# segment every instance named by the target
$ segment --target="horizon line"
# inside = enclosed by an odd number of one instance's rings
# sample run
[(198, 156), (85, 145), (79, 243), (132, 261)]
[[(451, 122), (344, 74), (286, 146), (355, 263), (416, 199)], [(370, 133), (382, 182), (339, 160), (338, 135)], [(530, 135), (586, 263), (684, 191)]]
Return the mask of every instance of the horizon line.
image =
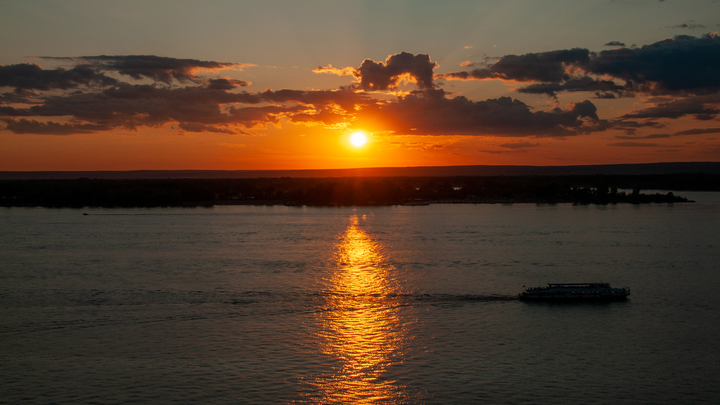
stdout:
[(515, 165), (469, 165), (435, 166), (379, 167), (345, 168), (339, 169), (260, 169), (256, 170), (240, 169), (236, 170), (214, 169), (171, 169), (99, 170), (0, 171), (0, 180), (49, 179), (61, 179), (84, 178), (128, 179), (195, 178), (246, 178), (269, 177), (446, 177), (469, 176), (521, 176), (544, 175), (638, 175), (694, 173), (720, 174), (720, 162), (704, 161), (706, 162), (669, 162), (553, 166)]

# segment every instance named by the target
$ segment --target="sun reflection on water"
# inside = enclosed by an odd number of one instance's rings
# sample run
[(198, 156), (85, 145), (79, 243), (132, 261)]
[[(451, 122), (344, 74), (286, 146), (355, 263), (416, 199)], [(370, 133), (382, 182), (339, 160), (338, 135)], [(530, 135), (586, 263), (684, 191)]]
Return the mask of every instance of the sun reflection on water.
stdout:
[(399, 290), (392, 276), (394, 268), (388, 265), (381, 246), (360, 228), (358, 216), (352, 216), (348, 227), (336, 247), (335, 255), (336, 265), (333, 273), (328, 280), (328, 293), (330, 297), (328, 311), (324, 312), (318, 333), (322, 353), (335, 359), (337, 365), (333, 374), (319, 378), (315, 383), (320, 403), (394, 403), (405, 402), (409, 399), (400, 384), (387, 376), (388, 367), (402, 362), (401, 353), (406, 335), (396, 306), (390, 297)]

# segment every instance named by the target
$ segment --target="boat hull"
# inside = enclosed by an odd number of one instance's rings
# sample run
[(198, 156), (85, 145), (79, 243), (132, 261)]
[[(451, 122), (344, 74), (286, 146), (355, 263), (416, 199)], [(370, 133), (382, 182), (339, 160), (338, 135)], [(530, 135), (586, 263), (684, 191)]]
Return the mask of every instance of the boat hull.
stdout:
[(623, 301), (627, 299), (627, 295), (607, 296), (576, 297), (564, 297), (560, 296), (554, 297), (539, 297), (523, 296), (522, 294), (517, 298), (522, 301), (545, 302), (604, 302)]
[(597, 302), (620, 301), (625, 300), (630, 293), (629, 288), (613, 288), (607, 283), (557, 283), (550, 284), (546, 287), (542, 287), (530, 288), (519, 294), (518, 299), (525, 301), (558, 302)]

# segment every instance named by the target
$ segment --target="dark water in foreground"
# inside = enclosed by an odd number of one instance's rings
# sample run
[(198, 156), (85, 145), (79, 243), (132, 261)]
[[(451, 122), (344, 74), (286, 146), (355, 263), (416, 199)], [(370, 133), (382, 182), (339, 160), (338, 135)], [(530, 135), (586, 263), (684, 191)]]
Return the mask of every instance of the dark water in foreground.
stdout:
[[(557, 403), (718, 403), (720, 399), (720, 200), (717, 193), (691, 194), (696, 204), (630, 206), (514, 205), (436, 205), (421, 207), (347, 208), (223, 207), (208, 209), (68, 210), (0, 208), (0, 403)], [(513, 299), (525, 284), (602, 281), (632, 288), (630, 301), (610, 304), (532, 304)]]

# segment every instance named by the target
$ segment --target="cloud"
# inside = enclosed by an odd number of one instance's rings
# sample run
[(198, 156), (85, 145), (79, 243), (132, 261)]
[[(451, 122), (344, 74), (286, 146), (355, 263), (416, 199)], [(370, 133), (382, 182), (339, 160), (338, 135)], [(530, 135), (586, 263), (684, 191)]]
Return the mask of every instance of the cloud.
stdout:
[[(60, 67), (48, 70), (42, 69), (38, 64), (21, 64), (0, 66), (0, 87), (13, 87), (18, 94), (23, 90), (37, 90), (46, 91), (56, 89), (66, 90), (86, 86), (106, 87), (119, 85), (123, 83), (112, 77), (108, 76), (103, 72), (115, 71), (136, 79), (147, 78), (158, 82), (169, 83), (174, 79), (182, 82), (189, 81), (200, 83), (200, 78), (194, 74), (199, 70), (214, 70), (244, 67), (248, 64), (227, 63), (170, 58), (147, 55), (132, 55), (128, 56), (100, 56), (72, 58), (41, 57), (47, 59), (77, 61), (82, 62), (70, 69)], [(227, 90), (248, 85), (246, 81), (231, 79), (210, 79), (208, 83), (210, 88)], [(2, 101), (8, 100), (8, 96), (6, 92)]]
[(17, 64), (13, 65), (0, 66), (0, 87), (14, 87), (16, 91), (23, 90), (31, 90), (72, 89), (81, 86), (89, 86), (93, 85), (108, 86), (117, 84), (117, 80), (107, 76), (100, 72), (90, 65), (78, 65), (71, 69), (59, 68), (49, 70), (45, 70), (36, 64)]
[(356, 69), (351, 67), (335, 68), (330, 64), (326, 67), (319, 66), (319, 67), (311, 71), (317, 73), (326, 73), (335, 74), (341, 76), (356, 75)]
[(397, 87), (398, 83), (401, 79), (408, 79), (416, 83), (420, 89), (429, 89), (434, 87), (433, 80), (433, 72), (437, 64), (431, 61), (429, 56), (425, 54), (415, 55), (405, 52), (387, 56), (385, 62), (377, 62), (370, 59), (364, 60), (359, 68), (346, 67), (342, 68), (336, 68), (331, 65), (325, 67), (321, 66), (313, 70), (314, 73), (329, 73), (343, 76), (354, 75), (359, 81), (355, 87), (367, 91), (378, 91), (391, 90)]
[[(307, 91), (288, 89), (248, 92), (241, 88), (250, 84), (242, 79), (197, 77), (198, 70), (214, 70), (244, 66), (239, 64), (148, 56), (103, 56), (62, 59), (82, 63), (70, 69), (43, 69), (33, 64), (0, 66), (0, 81), (15, 90), (0, 95), (0, 114), (7, 130), (17, 133), (64, 134), (97, 132), (121, 128), (128, 130), (177, 124), (180, 131), (238, 134), (241, 128), (258, 128), (283, 122), (334, 127), (348, 125), (400, 135), (481, 135), (507, 137), (564, 137), (614, 129), (626, 131), (629, 140), (643, 139), (634, 136), (640, 128), (661, 128), (657, 120), (690, 116), (697, 120), (715, 119), (720, 113), (720, 95), (706, 90), (673, 90), (669, 80), (656, 73), (641, 73), (648, 61), (665, 58), (659, 50), (643, 49), (618, 49), (595, 54), (583, 49), (506, 56), (496, 60), (486, 58), (483, 67), (464, 73), (487, 79), (513, 80), (527, 84), (517, 90), (521, 93), (544, 94), (555, 97), (562, 92), (593, 91), (598, 99), (631, 96), (637, 92), (654, 94), (661, 90), (669, 93), (646, 101), (646, 107), (629, 112), (614, 120), (601, 119), (594, 104), (588, 100), (539, 111), (519, 100), (507, 97), (475, 101), (445, 92), (432, 75), (437, 65), (428, 55), (403, 52), (388, 56), (383, 63), (365, 59), (358, 69), (317, 68), (315, 72), (351, 74), (358, 80), (353, 85), (334, 90)], [(677, 57), (682, 57), (681, 49), (694, 55), (715, 49), (716, 37), (706, 36), (702, 38), (680, 37), (652, 44)], [(394, 90), (403, 80), (417, 83), (417, 90), (392, 98), (387, 94), (379, 96), (368, 91)], [(144, 84), (132, 84), (107, 76), (108, 71), (142, 79)], [(515, 150), (534, 147), (538, 144), (518, 142), (502, 144), (501, 148)], [(707, 66), (708, 75), (717, 70), (717, 66)], [(651, 69), (665, 69), (660, 62)], [(625, 73), (636, 69), (632, 76)]]
[[(595, 91), (598, 98), (615, 98), (616, 94), (623, 97), (629, 89), (625, 86), (621, 86), (610, 80), (601, 80), (585, 76), (578, 77), (570, 78), (562, 83), (541, 83), (529, 85), (518, 89), (519, 93), (542, 94), (546, 94), (552, 97), (557, 97), (557, 93), (565, 91), (573, 92), (588, 91)], [(631, 92), (626, 94), (632, 95)]]
[(617, 139), (633, 140), (652, 139), (661, 139), (670, 138), (674, 135), (666, 134), (650, 134), (652, 135), (638, 136), (625, 136), (621, 135), (614, 137)]
[(705, 134), (716, 133), (720, 133), (720, 128), (705, 128), (703, 129), (694, 129), (677, 132), (676, 135), (692, 135)]
[(304, 91), (298, 90), (282, 89), (275, 91), (270, 90), (257, 94), (258, 100), (272, 102), (295, 102), (307, 105), (320, 106), (335, 106), (347, 112), (352, 112), (358, 106), (375, 102), (367, 95), (355, 92), (349, 89), (333, 90)]
[(509, 80), (521, 82), (545, 82), (558, 83), (570, 78), (565, 69), (571, 65), (583, 66), (589, 62), (590, 52), (586, 49), (575, 48), (570, 50), (562, 50), (539, 53), (533, 53), (521, 55), (508, 55), (501, 58), (496, 62), (484, 68), (475, 69), (471, 71), (447, 73), (437, 76), (441, 79), (478, 80), (486, 80), (490, 79)]
[[(227, 78), (200, 79), (192, 73), (198, 69), (214, 69), (238, 65), (224, 63), (154, 57), (103, 57), (84, 57), (95, 64), (67, 69), (44, 70), (36, 65), (15, 65), (1, 68), (3, 85), (16, 87), (14, 92), (0, 94), (0, 104), (19, 103), (32, 104), (26, 108), (0, 105), (0, 116), (4, 116), (7, 130), (21, 134), (32, 133), (61, 135), (102, 131), (117, 128), (136, 130), (141, 127), (157, 127), (178, 122), (181, 131), (191, 132), (242, 133), (237, 127), (251, 128), (268, 124), (277, 124), (285, 117), (293, 121), (331, 125), (351, 119), (350, 115), (361, 105), (374, 102), (368, 95), (348, 89), (323, 91), (269, 90), (259, 93), (229, 92), (250, 84), (246, 81)], [(190, 80), (199, 85), (182, 87), (153, 84), (132, 84), (119, 81), (97, 72), (104, 69), (114, 69), (135, 77), (142, 77), (166, 84), (172, 80)], [(64, 94), (35, 92), (58, 89), (72, 89), (81, 85), (93, 86), (82, 90)], [(46, 120), (51, 118), (62, 122), (69, 118), (72, 122), (65, 124)], [(54, 58), (65, 60), (77, 60), (77, 58)], [(20, 117), (37, 117), (31, 120)]]
[(195, 72), (202, 70), (216, 71), (221, 69), (240, 68), (248, 65), (233, 63), (227, 63), (212, 61), (202, 61), (191, 59), (181, 59), (148, 55), (108, 56), (104, 56), (84, 57), (80, 58), (86, 61), (95, 63), (105, 69), (116, 71), (121, 74), (130, 76), (135, 79), (139, 79), (144, 77), (163, 82), (169, 82), (172, 78), (181, 81), (193, 80), (197, 79)]
[(335, 125), (344, 122), (348, 117), (342, 114), (338, 114), (326, 108), (322, 108), (318, 111), (316, 111), (305, 113), (294, 114), (291, 119), (292, 122), (314, 124), (321, 123), (325, 125)]
[(398, 148), (402, 148), (412, 150), (419, 150), (423, 151), (444, 149), (448, 146), (448, 142), (442, 143), (444, 142), (405, 142), (391, 141), (387, 142), (390, 146)]
[(392, 89), (396, 87), (401, 76), (406, 75), (410, 76), (417, 84), (420, 89), (428, 89), (433, 88), (433, 72), (437, 64), (431, 61), (429, 56), (425, 54), (419, 54), (415, 55), (405, 52), (388, 56), (385, 62), (376, 62), (367, 58), (355, 72), (354, 75), (360, 80), (359, 87), (364, 90), (385, 90)]
[[(349, 111), (355, 111), (355, 105), (367, 102), (367, 97), (347, 91), (328, 91), (310, 92), (289, 90), (269, 91), (258, 93), (229, 93), (225, 91), (201, 86), (178, 88), (168, 88), (151, 85), (136, 85), (124, 84), (98, 92), (47, 97), (44, 104), (24, 109), (1, 107), (0, 114), (8, 116), (72, 117), (77, 120), (98, 125), (105, 129), (120, 128), (135, 130), (141, 127), (155, 127), (178, 122), (181, 130), (191, 132), (239, 133), (232, 126), (256, 127), (271, 123), (277, 125), (282, 117), (287, 117), (295, 122), (308, 122), (332, 125), (348, 119), (342, 112), (344, 107)], [(77, 127), (77, 133), (88, 132), (81, 126), (64, 126), (62, 132), (67, 134)], [(28, 133), (30, 126), (26, 124), (22, 129), (16, 125), (7, 128), (18, 133)], [(48, 133), (44, 127), (36, 125), (37, 129), (43, 133)], [(255, 107), (247, 104), (273, 103)]]
[(655, 106), (636, 111), (632, 111), (622, 116), (622, 119), (632, 118), (647, 119), (653, 119), (662, 118), (675, 119), (683, 117), (687, 115), (692, 115), (698, 120), (704, 121), (712, 119), (716, 117), (720, 114), (720, 109), (715, 105), (720, 104), (720, 95), (713, 95), (711, 96), (702, 96), (686, 98), (681, 98), (658, 102)]
[(704, 29), (707, 27), (705, 26), (706, 25), (690, 23), (692, 24), (685, 23), (666, 27), (667, 28), (672, 28), (693, 29)]
[(655, 143), (650, 143), (632, 142), (628, 141), (628, 142), (609, 143), (608, 146), (625, 147), (656, 147), (660, 146), (659, 144)]
[(230, 122), (230, 117), (219, 108), (223, 104), (242, 102), (260, 102), (247, 93), (235, 94), (203, 87), (165, 88), (152, 85), (137, 85), (123, 84), (100, 92), (72, 94), (65, 96), (47, 96), (44, 105), (30, 107), (30, 111), (36, 115), (45, 117), (58, 116), (71, 116), (82, 120), (105, 123), (113, 127), (123, 127), (127, 129), (135, 129), (139, 126), (157, 126), (171, 121), (184, 122), (197, 122), (210, 125)]
[(715, 35), (707, 35), (699, 38), (688, 36), (679, 36), (634, 49), (625, 48), (601, 51), (588, 65), (585, 71), (599, 75), (607, 75), (624, 80), (628, 85), (637, 86), (648, 84), (648, 88), (640, 89), (652, 94), (668, 94), (682, 91), (694, 94), (708, 94), (720, 91), (720, 39)]
[(79, 133), (116, 128), (135, 130), (143, 126), (156, 127), (175, 122), (181, 123), (181, 128), (187, 131), (194, 131), (202, 125), (214, 132), (227, 132), (217, 126), (238, 125), (250, 127), (267, 123), (277, 123), (280, 115), (297, 111), (297, 107), (273, 106), (264, 106), (260, 108), (223, 107), (235, 104), (255, 104), (263, 102), (263, 98), (256, 94), (241, 93), (235, 94), (207, 87), (164, 88), (151, 85), (137, 85), (124, 84), (98, 92), (73, 94), (61, 96), (48, 96), (42, 105), (33, 106), (28, 109), (14, 109), (8, 116), (69, 117), (95, 126), (67, 125), (61, 126), (20, 121), (7, 127), (15, 133), (29, 133), (33, 130), (43, 133), (65, 134), (74, 132)]
[[(502, 136), (566, 136), (597, 130), (602, 124), (592, 103), (585, 101), (561, 109), (557, 108), (547, 111), (533, 111), (527, 104), (506, 97), (475, 102), (463, 97), (451, 97), (433, 84), (433, 70), (437, 66), (428, 55), (402, 52), (388, 57), (385, 62), (376, 62), (366, 59), (353, 75), (360, 80), (355, 86), (338, 90), (306, 91), (287, 89), (254, 93), (229, 91), (248, 85), (246, 81), (224, 78), (199, 79), (193, 72), (197, 69), (217, 69), (235, 65), (222, 63), (158, 57), (83, 57), (94, 64), (82, 67), (95, 75), (85, 79), (46, 80), (47, 85), (25, 86), (49, 89), (97, 82), (106, 85), (66, 94), (32, 94), (41, 102), (24, 108), (0, 106), (0, 115), (5, 116), (6, 129), (16, 133), (66, 134), (95, 132), (121, 128), (128, 130), (177, 124), (181, 131), (190, 132), (238, 133), (238, 127), (251, 128), (280, 123), (283, 118), (295, 123), (332, 126), (337, 124), (369, 122), (389, 132), (438, 135), (447, 134), (494, 134)], [(376, 99), (362, 90), (387, 90), (396, 87), (403, 78), (416, 82), (419, 90), (394, 100)], [(133, 84), (112, 80), (104, 81), (103, 69), (167, 84), (171, 81), (192, 81), (198, 85), (181, 87), (152, 84)], [(36, 65), (31, 68), (35, 73), (44, 71)], [(66, 73), (63, 68), (54, 73)], [(11, 100), (12, 94), (2, 98)]]
[[(588, 50), (578, 48), (520, 55), (508, 55), (485, 67), (468, 71), (454, 72), (438, 75), (439, 79), (460, 80), (507, 80), (538, 83), (519, 89), (519, 92), (554, 95), (562, 91), (594, 91), (599, 98), (610, 98), (635, 93), (660, 95), (665, 94), (712, 94), (720, 92), (720, 38), (715, 34), (709, 34), (701, 37), (678, 36), (638, 48), (621, 48), (592, 53)], [(623, 80), (623, 84), (616, 84), (614, 80)]]
[(481, 135), (551, 137), (575, 135), (604, 129), (596, 113), (596, 107), (589, 101), (572, 104), (565, 109), (555, 108), (549, 111), (531, 111), (530, 107), (518, 100), (505, 97), (475, 102), (461, 96), (450, 99), (442, 89), (414, 92), (395, 101), (368, 106), (358, 112), (358, 125), (369, 128), (375, 126), (400, 134), (447, 135)]
[(624, 47), (626, 46), (625, 43), (618, 41), (611, 41), (603, 45), (606, 46), (617, 46)]
[(639, 121), (624, 119), (620, 119), (613, 122), (613, 127), (617, 129), (623, 129), (630, 133), (634, 133), (635, 130), (639, 128), (663, 128), (664, 125), (656, 121), (648, 121), (650, 120), (643, 121)]
[(0, 116), (16, 117), (25, 116), (30, 116), (34, 115), (29, 110), (25, 109), (19, 109), (11, 107), (5, 106), (0, 106)]
[(236, 134), (240, 132), (230, 129), (226, 128), (222, 128), (210, 125), (206, 125), (198, 123), (192, 122), (184, 122), (179, 124), (179, 128), (184, 131), (189, 132), (194, 132), (198, 133), (203, 132), (221, 133), (232, 134)]
[(498, 145), (498, 146), (502, 148), (514, 150), (521, 149), (536, 147), (538, 147), (541, 145), (538, 143), (521, 142), (518, 142), (514, 143), (506, 143)]
[(21, 119), (19, 120), (5, 120), (7, 125), (6, 129), (18, 134), (58, 135), (66, 135), (82, 133), (92, 133), (100, 131), (106, 131), (112, 128), (105, 125), (99, 124), (83, 124), (69, 123), (63, 124), (52, 122), (45, 123), (34, 120)]
[(206, 82), (208, 82), (207, 88), (215, 90), (230, 90), (235, 88), (247, 86), (251, 83), (241, 80), (232, 79), (226, 78), (220, 78), (218, 79), (210, 79)]
[(33, 104), (37, 103), (34, 98), (40, 94), (33, 90), (31, 90), (18, 88), (14, 91), (0, 94), (0, 104)]
[(115, 71), (123, 75), (127, 75), (137, 80), (145, 78), (160, 82), (169, 83), (173, 80), (182, 82), (199, 80), (195, 73), (200, 70), (206, 70), (215, 71), (223, 69), (238, 69), (252, 65), (246, 64), (217, 62), (213, 61), (203, 61), (192, 59), (181, 59), (151, 55), (135, 55), (113, 56), (102, 55), (98, 56), (86, 56), (74, 58), (55, 58), (43, 57), (47, 59), (71, 59), (92, 65), (94, 68), (106, 71)]

